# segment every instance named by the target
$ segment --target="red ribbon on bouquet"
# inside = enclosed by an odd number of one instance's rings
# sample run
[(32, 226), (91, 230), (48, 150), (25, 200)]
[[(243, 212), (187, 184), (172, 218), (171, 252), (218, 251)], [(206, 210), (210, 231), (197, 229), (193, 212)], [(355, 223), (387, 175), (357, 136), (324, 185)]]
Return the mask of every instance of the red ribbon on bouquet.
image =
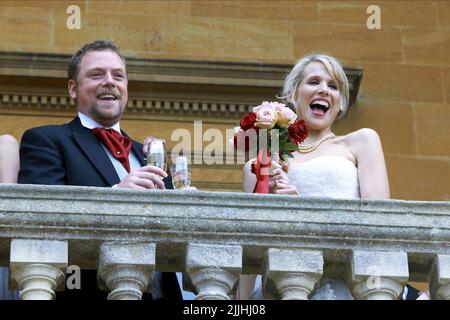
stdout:
[(269, 180), (270, 176), (271, 158), (270, 151), (266, 148), (259, 150), (258, 154), (255, 160), (252, 164), (252, 168), (251, 172), (255, 174), (257, 179), (255, 187), (253, 193), (269, 194)]

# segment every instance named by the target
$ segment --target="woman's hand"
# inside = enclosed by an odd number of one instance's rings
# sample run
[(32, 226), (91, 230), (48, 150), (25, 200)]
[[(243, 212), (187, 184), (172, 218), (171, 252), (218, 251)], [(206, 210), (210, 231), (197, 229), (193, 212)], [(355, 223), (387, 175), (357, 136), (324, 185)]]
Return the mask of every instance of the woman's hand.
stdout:
[(278, 194), (297, 195), (299, 195), (300, 194), (296, 186), (292, 185), (289, 184), (289, 181), (283, 180), (277, 180), (274, 188), (274, 192), (272, 193)]
[(271, 161), (270, 173), (269, 184), (269, 192), (274, 194), (274, 190), (276, 183), (277, 180), (288, 180), (287, 174), (279, 163), (275, 161)]
[(289, 185), (289, 180), (287, 175), (288, 165), (286, 164), (281, 165), (273, 160), (271, 166), (271, 175), (269, 179), (269, 192), (275, 194), (280, 194), (299, 195), (299, 192), (295, 185)]

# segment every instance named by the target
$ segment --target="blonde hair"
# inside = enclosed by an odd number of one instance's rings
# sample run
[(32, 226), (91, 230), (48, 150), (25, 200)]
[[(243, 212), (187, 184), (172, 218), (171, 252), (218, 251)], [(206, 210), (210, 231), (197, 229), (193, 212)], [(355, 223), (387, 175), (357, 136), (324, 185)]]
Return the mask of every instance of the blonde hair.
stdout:
[(305, 76), (304, 71), (307, 65), (312, 62), (321, 62), (325, 67), (328, 72), (333, 79), (339, 83), (340, 99), (339, 113), (338, 118), (345, 114), (349, 103), (349, 84), (341, 63), (334, 57), (324, 54), (311, 54), (300, 59), (287, 76), (285, 80), (283, 89), (282, 96), (277, 98), (283, 99), (287, 102), (290, 102), (296, 105), (299, 85)]

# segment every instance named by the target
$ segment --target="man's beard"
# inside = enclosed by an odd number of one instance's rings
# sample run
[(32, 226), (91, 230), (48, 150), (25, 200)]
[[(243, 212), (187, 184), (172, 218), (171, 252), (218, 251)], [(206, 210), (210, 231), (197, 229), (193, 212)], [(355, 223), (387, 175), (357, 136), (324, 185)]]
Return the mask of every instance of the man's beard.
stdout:
[[(92, 115), (95, 119), (107, 121), (112, 121), (114, 120), (119, 121), (120, 118), (124, 109), (123, 105), (119, 105), (119, 108), (115, 107), (110, 108), (106, 109), (109, 111), (105, 112), (104, 109), (105, 111), (105, 106), (100, 106), (96, 103), (91, 109)], [(110, 110), (114, 110), (114, 112), (110, 112)]]

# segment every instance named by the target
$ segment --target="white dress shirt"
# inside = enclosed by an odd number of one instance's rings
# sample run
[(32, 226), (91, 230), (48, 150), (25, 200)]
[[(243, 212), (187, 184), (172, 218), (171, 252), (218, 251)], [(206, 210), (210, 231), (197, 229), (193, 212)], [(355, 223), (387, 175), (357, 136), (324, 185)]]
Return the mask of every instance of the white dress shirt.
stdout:
[[(86, 115), (78, 111), (78, 117), (80, 118), (81, 124), (85, 127), (89, 129), (93, 129), (99, 127), (101, 128), (112, 129), (122, 134), (120, 130), (120, 125), (118, 121), (114, 126), (110, 127), (106, 127), (98, 123)], [(104, 149), (112, 163), (121, 181), (122, 181), (124, 177), (128, 175), (128, 173), (119, 160), (118, 160), (113, 156), (108, 148), (102, 144), (103, 149)], [(141, 167), (141, 164), (136, 156), (132, 151), (129, 153), (130, 171), (131, 173)]]

